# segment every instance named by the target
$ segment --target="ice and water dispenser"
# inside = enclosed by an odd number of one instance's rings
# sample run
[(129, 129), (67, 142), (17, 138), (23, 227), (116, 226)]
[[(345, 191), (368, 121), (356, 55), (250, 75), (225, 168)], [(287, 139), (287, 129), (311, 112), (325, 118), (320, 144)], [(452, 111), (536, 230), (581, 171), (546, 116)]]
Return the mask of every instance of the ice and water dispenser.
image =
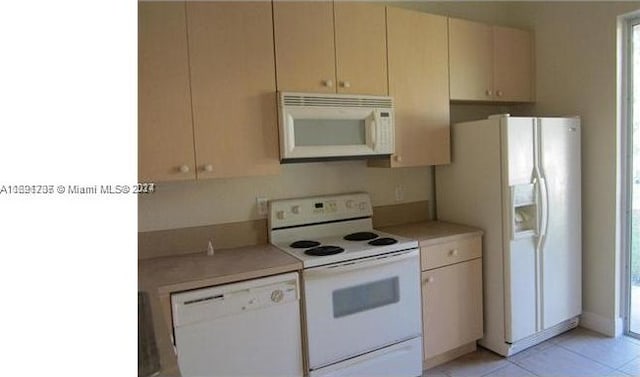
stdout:
[(512, 237), (513, 239), (535, 235), (537, 234), (537, 212), (535, 184), (511, 185), (512, 213)]

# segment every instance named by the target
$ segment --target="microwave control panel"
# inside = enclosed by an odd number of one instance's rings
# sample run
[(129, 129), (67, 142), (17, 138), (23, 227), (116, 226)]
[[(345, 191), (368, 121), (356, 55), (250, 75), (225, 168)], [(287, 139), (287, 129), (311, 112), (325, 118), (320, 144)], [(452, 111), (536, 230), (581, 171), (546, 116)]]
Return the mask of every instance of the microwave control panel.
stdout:
[(376, 147), (375, 145), (376, 153), (385, 154), (391, 154), (395, 152), (394, 147), (395, 143), (394, 140), (393, 117), (393, 111), (390, 109), (378, 109), (376, 112), (376, 120), (378, 124), (377, 128)]

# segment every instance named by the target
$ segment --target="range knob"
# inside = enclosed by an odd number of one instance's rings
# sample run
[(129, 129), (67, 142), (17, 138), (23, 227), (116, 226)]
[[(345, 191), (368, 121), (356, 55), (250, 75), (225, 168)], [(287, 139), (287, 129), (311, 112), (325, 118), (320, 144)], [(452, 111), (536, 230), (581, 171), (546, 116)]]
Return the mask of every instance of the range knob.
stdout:
[(291, 212), (294, 214), (299, 214), (300, 212), (300, 205), (295, 205), (291, 207)]
[(352, 200), (347, 200), (345, 204), (346, 204), (346, 207), (350, 209), (353, 208), (354, 204), (354, 201)]
[(279, 290), (274, 290), (271, 295), (271, 298), (272, 302), (277, 303), (281, 302), (282, 301), (284, 297), (284, 293), (282, 290), (278, 289)]

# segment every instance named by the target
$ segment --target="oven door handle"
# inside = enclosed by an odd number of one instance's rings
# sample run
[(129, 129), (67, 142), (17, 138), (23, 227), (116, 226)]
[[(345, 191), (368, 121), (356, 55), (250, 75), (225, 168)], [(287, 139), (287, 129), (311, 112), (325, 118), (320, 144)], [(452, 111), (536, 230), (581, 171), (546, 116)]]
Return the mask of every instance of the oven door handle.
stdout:
[(304, 270), (304, 274), (309, 277), (327, 275), (332, 275), (360, 269), (398, 262), (404, 260), (418, 257), (418, 249), (414, 249), (406, 251), (390, 254), (386, 254), (370, 258), (359, 260), (345, 262), (331, 265), (312, 268)]

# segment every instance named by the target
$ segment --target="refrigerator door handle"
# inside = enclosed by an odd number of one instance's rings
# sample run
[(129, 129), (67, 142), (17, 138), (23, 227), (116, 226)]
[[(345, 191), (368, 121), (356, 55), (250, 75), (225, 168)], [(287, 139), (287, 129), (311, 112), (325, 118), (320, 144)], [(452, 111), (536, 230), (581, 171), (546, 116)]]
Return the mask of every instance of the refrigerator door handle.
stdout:
[[(540, 238), (543, 240), (547, 233), (548, 227), (548, 215), (549, 211), (548, 204), (549, 206), (548, 195), (548, 187), (545, 178), (539, 178), (540, 185), (539, 183), (541, 202), (541, 218), (539, 223), (540, 225)], [(542, 241), (541, 244), (544, 242)]]
[(536, 236), (540, 237), (541, 229), (541, 221), (540, 223), (541, 215), (541, 199), (540, 182), (538, 177), (534, 176), (532, 180), (533, 181), (536, 209)]
[(546, 230), (548, 214), (546, 190), (546, 183), (543, 177), (534, 177), (536, 196), (536, 212), (537, 216), (536, 223), (536, 228), (537, 238), (535, 252), (536, 250), (536, 260), (542, 251)]

